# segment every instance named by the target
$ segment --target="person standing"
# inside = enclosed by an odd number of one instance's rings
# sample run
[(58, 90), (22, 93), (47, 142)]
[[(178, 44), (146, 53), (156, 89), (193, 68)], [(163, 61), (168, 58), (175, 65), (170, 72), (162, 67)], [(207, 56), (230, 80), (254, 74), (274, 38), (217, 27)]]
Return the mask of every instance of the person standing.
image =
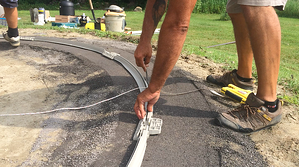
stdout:
[(281, 33), (280, 24), (275, 9), (283, 10), (286, 4), (287, 0), (266, 0), (262, 1), (248, 0), (228, 0), (227, 7), (227, 11), (232, 20), (238, 56), (238, 69), (226, 73), (222, 75), (215, 76), (211, 75), (207, 77), (207, 81), (222, 86), (226, 86), (229, 84), (233, 84), (244, 89), (248, 89), (252, 90), (255, 81), (252, 77), (252, 63), (254, 58), (257, 69), (258, 81), (257, 95), (250, 94), (247, 99), (246, 104), (232, 111), (221, 113), (217, 118), (220, 124), (236, 131), (245, 132), (253, 132), (278, 123), (282, 117), (282, 105), (276, 95), (277, 83), (280, 62), (281, 42)]
[(18, 0), (0, 0), (0, 3), (2, 7), (3, 5), (6, 20), (8, 25), (8, 31), (3, 33), (3, 36), (11, 45), (16, 47), (20, 45), (20, 38), (18, 30), (18, 9), (17, 11), (18, 4)]

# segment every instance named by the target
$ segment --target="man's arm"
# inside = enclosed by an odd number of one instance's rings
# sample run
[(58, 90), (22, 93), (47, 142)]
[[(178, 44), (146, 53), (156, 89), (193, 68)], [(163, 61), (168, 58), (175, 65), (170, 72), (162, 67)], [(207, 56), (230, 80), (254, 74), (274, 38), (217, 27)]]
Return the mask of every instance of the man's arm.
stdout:
[(139, 94), (135, 103), (134, 108), (136, 114), (140, 119), (144, 117), (145, 113), (144, 107), (144, 103), (148, 102), (147, 110), (152, 113), (153, 109), (153, 106), (159, 98), (161, 90), (166, 80), (173, 68), (180, 54), (186, 37), (192, 11), (195, 5), (196, 0), (169, 0), (169, 4), (167, 13), (163, 22), (160, 33), (158, 43), (158, 48), (155, 62), (153, 72), (149, 86), (149, 87)]
[(152, 53), (151, 40), (154, 32), (166, 9), (167, 3), (168, 0), (148, 0), (147, 2), (145, 14), (143, 24), (142, 31), (142, 35), (141, 33), (139, 44), (134, 54), (136, 63), (137, 66), (142, 67), (145, 72), (146, 70), (146, 65), (149, 64)]

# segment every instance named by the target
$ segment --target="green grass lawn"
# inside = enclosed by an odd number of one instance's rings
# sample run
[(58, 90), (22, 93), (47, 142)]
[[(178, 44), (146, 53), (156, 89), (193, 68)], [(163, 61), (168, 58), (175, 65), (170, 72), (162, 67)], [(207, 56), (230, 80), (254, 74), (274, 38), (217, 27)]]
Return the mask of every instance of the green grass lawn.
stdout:
[[(209, 46), (234, 41), (232, 25), (230, 21), (220, 21), (220, 14), (192, 14), (190, 25), (187, 37), (184, 45), (183, 52), (189, 54), (195, 54), (200, 56), (204, 56), (218, 63), (225, 63), (227, 69), (232, 69), (237, 68), (237, 58), (236, 49), (234, 44), (219, 46), (211, 48), (206, 48)], [(299, 72), (299, 58), (298, 48), (299, 30), (299, 19), (280, 17), (282, 32), (282, 40), (281, 65), (279, 75), (279, 84), (292, 91), (294, 95), (293, 97), (287, 96), (280, 97), (290, 102), (299, 105)], [(21, 19), (19, 22), (19, 28), (55, 29), (63, 31), (76, 31), (80, 33), (91, 33), (98, 36), (107, 37), (115, 37), (115, 36), (127, 38), (129, 36), (122, 33), (103, 32), (96, 30), (85, 30), (84, 28), (76, 29), (67, 29), (52, 27), (50, 23), (48, 23), (43, 26), (34, 26), (30, 19), (29, 11), (23, 10), (19, 10), (19, 16)], [(127, 17), (126, 16), (127, 27), (130, 27), (132, 31), (141, 30), (144, 13), (126, 11)], [(91, 10), (76, 10), (76, 15), (82, 15), (84, 12), (87, 16), (92, 17)], [(95, 10), (95, 17), (102, 17), (106, 11), (100, 10)], [(53, 17), (59, 14), (59, 10), (51, 10), (49, 14)], [(157, 41), (159, 35), (154, 35), (153, 41)], [(255, 68), (253, 64), (254, 76), (257, 77)], [(161, 23), (157, 26), (160, 27)]]

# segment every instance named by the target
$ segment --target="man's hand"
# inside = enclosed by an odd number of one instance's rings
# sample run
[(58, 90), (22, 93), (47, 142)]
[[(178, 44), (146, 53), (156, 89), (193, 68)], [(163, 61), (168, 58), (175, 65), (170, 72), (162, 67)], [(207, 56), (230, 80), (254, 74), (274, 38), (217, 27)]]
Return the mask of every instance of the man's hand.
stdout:
[(150, 61), (152, 54), (152, 48), (151, 43), (140, 43), (137, 47), (134, 53), (135, 60), (136, 64), (138, 67), (142, 67), (144, 71), (146, 71), (146, 67), (147, 67)]
[(152, 112), (153, 110), (153, 106), (158, 100), (160, 96), (160, 91), (155, 92), (153, 93), (147, 88), (137, 96), (137, 99), (135, 103), (134, 108), (136, 114), (139, 119), (143, 119), (146, 114), (145, 107), (145, 102), (148, 102), (147, 109), (148, 112)]

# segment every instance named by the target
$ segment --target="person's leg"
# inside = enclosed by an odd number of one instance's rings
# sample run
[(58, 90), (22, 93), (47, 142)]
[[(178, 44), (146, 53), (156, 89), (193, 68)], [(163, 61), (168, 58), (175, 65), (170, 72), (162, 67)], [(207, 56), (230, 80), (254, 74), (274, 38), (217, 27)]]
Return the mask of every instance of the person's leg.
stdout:
[[(18, 29), (18, 14), (17, 7), (10, 7), (4, 7), (4, 10), (6, 19), (8, 26), (8, 31), (4, 33), (3, 32), (3, 37), (8, 41), (9, 41), (11, 45), (16, 47), (20, 45), (20, 39)], [(16, 6), (17, 4), (17, 2), (14, 2), (14, 5)]]
[(207, 81), (221, 86), (227, 86), (230, 84), (234, 84), (234, 85), (244, 89), (253, 90), (253, 88), (255, 81), (252, 77), (252, 70), (253, 54), (250, 42), (249, 35), (247, 27), (247, 25), (243, 16), (241, 8), (236, 6), (236, 2), (232, 1), (228, 1), (228, 13), (231, 18), (234, 30), (234, 34), (236, 42), (237, 51), (238, 57), (238, 69), (225, 73), (221, 75), (210, 75), (207, 77)]
[(10, 8), (4, 7), (4, 10), (7, 23), (9, 28), (13, 28), (14, 29), (18, 27), (18, 12), (16, 7), (14, 8)]
[(242, 105), (237, 109), (219, 114), (217, 118), (220, 124), (237, 131), (246, 132), (252, 132), (277, 124), (282, 118), (282, 103), (276, 98), (276, 91), (280, 59), (280, 50), (281, 36), (279, 20), (273, 7), (265, 7), (242, 6), (244, 16), (248, 30), (253, 53), (257, 68), (258, 78), (258, 88), (256, 96), (252, 93), (247, 97), (246, 104)]
[(5, 39), (10, 42), (11, 45), (16, 47), (20, 45), (20, 38), (18, 30), (18, 13), (17, 9), (18, 5), (18, 0), (10, 0), (8, 1), (1, 1), (1, 5), (3, 6), (5, 14), (5, 16), (8, 26), (8, 31), (2, 34), (4, 38)]
[(228, 13), (231, 19), (233, 26), (236, 43), (238, 58), (238, 67), (237, 74), (242, 77), (245, 78), (251, 78), (252, 76), (252, 68), (253, 54), (250, 42), (249, 35), (246, 22), (242, 13)]
[(258, 79), (258, 88), (256, 96), (262, 100), (267, 101), (274, 101), (277, 99), (276, 95), (277, 83), (279, 68), (280, 61), (281, 41), (281, 32), (279, 20), (277, 15), (273, 7), (260, 7), (246, 6), (242, 5), (243, 14), (246, 21), (251, 42), (252, 49), (254, 54), (255, 61), (257, 69)]

